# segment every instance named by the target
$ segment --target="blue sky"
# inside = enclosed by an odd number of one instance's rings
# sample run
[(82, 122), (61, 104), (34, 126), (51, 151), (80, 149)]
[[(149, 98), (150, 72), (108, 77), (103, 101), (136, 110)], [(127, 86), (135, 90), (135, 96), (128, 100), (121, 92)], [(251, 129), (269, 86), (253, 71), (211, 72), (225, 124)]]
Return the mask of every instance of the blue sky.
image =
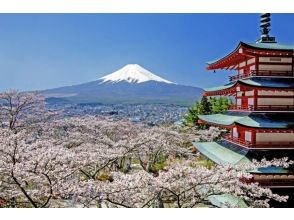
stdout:
[[(226, 82), (228, 74), (220, 71), (214, 73), (205, 70), (205, 62), (221, 57), (235, 48), (240, 40), (254, 42), (259, 36), (259, 14), (0, 14), (0, 25), (1, 29), (0, 40), (0, 91), (12, 88), (20, 90), (29, 90), (44, 89), (87, 82), (95, 80), (120, 68), (129, 63), (137, 63), (164, 78), (181, 84), (205, 87), (220, 85)], [(276, 36), (279, 43), (294, 44), (294, 30), (293, 26), (294, 14), (272, 14), (272, 28), (271, 35)]]

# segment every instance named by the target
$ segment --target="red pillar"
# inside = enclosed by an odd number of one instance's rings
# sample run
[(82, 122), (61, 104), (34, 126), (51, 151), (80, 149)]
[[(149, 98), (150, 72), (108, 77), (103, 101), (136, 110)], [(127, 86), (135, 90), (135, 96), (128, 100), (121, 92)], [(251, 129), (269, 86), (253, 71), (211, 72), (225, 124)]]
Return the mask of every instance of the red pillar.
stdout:
[(256, 130), (252, 130), (252, 139), (251, 137), (252, 145), (255, 146), (256, 144)]
[(258, 98), (257, 100), (258, 96), (257, 93), (258, 95), (258, 90), (256, 89), (254, 89), (253, 100), (254, 98), (254, 106), (253, 110), (257, 110), (258, 104)]

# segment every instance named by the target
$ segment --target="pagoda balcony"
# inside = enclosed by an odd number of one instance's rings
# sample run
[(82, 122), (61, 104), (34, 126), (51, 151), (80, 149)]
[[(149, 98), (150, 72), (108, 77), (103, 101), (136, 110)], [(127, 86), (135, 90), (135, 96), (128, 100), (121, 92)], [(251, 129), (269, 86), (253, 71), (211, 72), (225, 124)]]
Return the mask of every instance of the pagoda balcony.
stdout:
[(244, 79), (255, 76), (268, 77), (294, 77), (294, 75), (292, 71), (281, 71), (263, 70), (255, 71), (257, 70), (252, 70), (246, 73), (234, 75), (229, 77), (230, 82), (236, 81), (240, 79)]
[(271, 148), (281, 148), (294, 149), (294, 142), (286, 142), (288, 141), (282, 142), (259, 142), (253, 143), (249, 141), (244, 140), (239, 138), (233, 137), (231, 135), (227, 135), (222, 138), (227, 141), (238, 145), (247, 148), (252, 148), (250, 149), (259, 148), (264, 148), (262, 149)]
[(283, 186), (289, 186), (293, 187), (294, 185), (294, 176), (293, 174), (289, 174), (285, 173), (287, 174), (253, 174), (252, 182), (258, 182), (259, 184), (259, 185), (268, 187)]
[(243, 147), (250, 148), (252, 145), (252, 143), (239, 138), (233, 137), (230, 135), (227, 135), (223, 136), (223, 139), (230, 142), (234, 143), (238, 145), (245, 146)]
[(294, 105), (260, 105), (256, 106), (250, 105), (240, 105), (232, 104), (234, 105), (230, 105), (228, 109), (230, 111), (240, 111), (238, 110), (245, 111), (294, 111)]

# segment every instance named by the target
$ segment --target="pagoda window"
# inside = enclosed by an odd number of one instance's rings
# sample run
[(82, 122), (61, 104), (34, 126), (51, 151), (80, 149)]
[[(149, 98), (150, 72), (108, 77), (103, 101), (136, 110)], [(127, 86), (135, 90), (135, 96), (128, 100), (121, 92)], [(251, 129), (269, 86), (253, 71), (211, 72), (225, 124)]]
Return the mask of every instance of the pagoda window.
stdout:
[(233, 130), (233, 136), (234, 138), (238, 138), (239, 136), (238, 132), (237, 127), (234, 127)]
[(254, 98), (248, 98), (248, 106), (250, 107), (254, 107)]
[(245, 141), (250, 142), (252, 141), (252, 132), (250, 131), (245, 131)]
[(237, 95), (237, 97), (242, 97), (243, 95), (243, 93), (244, 92), (240, 91), (236, 93)]
[(239, 97), (237, 100), (237, 106), (241, 106), (242, 102), (242, 101)]

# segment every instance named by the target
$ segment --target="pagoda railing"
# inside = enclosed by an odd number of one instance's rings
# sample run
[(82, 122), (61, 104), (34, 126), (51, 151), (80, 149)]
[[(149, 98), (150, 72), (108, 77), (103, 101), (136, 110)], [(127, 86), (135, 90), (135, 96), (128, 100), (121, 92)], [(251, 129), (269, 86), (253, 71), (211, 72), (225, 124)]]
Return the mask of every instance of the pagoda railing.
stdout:
[(252, 111), (254, 110), (254, 106), (252, 105), (239, 105), (233, 104), (229, 106), (228, 110), (243, 110)]
[(237, 144), (240, 145), (247, 147), (251, 147), (252, 145), (252, 143), (250, 142), (239, 138), (233, 137), (230, 135), (226, 135), (222, 138), (226, 140)]
[(238, 105), (234, 104), (229, 106), (228, 110), (238, 110), (255, 111), (294, 111), (294, 105), (259, 105), (255, 106), (251, 105)]
[(294, 175), (290, 174), (266, 174), (260, 173), (262, 174), (253, 174), (253, 178), (251, 180), (255, 182), (257, 182), (262, 186), (294, 186)]
[(227, 135), (223, 137), (223, 139), (236, 144), (247, 147), (248, 148), (293, 148), (294, 150), (294, 142), (286, 142), (288, 141), (282, 142), (259, 142), (253, 143), (249, 141), (246, 141), (246, 140), (234, 137), (231, 136), (231, 135)]
[(260, 111), (293, 111), (294, 109), (294, 105), (259, 105), (253, 110)]
[(274, 76), (279, 77), (294, 77), (294, 75), (293, 71), (283, 71), (263, 70), (255, 71), (257, 70), (252, 70), (250, 71), (242, 74), (232, 75), (234, 76), (229, 76), (229, 80), (231, 81), (235, 81), (241, 79), (247, 78), (253, 76), (262, 76), (267, 77), (265, 76), (272, 77)]
[(293, 71), (285, 71), (269, 70), (261, 70), (255, 71), (257, 70), (251, 70), (250, 73), (251, 76), (276, 76), (289, 77), (293, 77)]
[(230, 82), (237, 81), (237, 80), (247, 78), (251, 76), (248, 72), (247, 74), (240, 74), (229, 76), (229, 80)]

